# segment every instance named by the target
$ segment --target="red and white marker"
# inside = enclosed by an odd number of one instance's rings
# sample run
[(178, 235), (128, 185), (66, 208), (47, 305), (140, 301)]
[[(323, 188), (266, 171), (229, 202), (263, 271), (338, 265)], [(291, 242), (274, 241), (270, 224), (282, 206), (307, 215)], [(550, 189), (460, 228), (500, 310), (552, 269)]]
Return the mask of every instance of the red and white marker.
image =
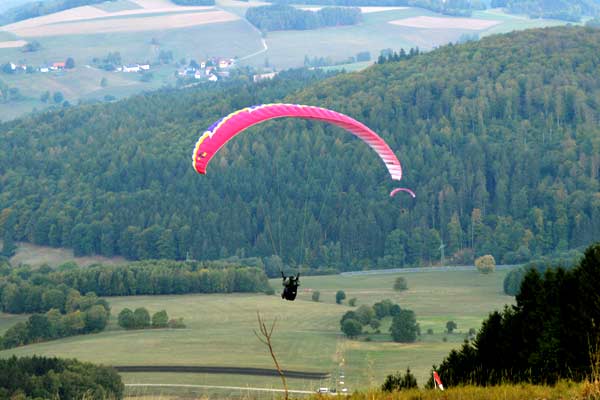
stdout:
[(434, 382), (437, 388), (443, 391), (444, 389), (442, 382), (437, 372), (435, 371), (433, 371), (433, 376)]

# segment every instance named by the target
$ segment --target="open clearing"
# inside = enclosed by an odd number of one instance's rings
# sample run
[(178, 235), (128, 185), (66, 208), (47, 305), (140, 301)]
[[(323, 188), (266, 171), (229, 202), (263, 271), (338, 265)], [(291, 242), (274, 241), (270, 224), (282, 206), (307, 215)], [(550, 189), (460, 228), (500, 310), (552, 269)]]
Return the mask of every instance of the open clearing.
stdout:
[[(127, 261), (121, 257), (108, 258), (99, 256), (75, 257), (71, 249), (55, 248), (35, 245), (27, 243), (19, 243), (16, 254), (10, 259), (11, 265), (17, 265), (24, 264), (36, 267), (45, 264), (55, 267), (66, 262), (72, 261), (81, 266), (87, 266), (95, 263), (112, 264), (119, 264)], [(0, 316), (0, 321), (3, 319)]]
[(14, 41), (6, 41), (0, 42), (0, 48), (20, 48), (27, 44), (27, 42), (23, 40), (18, 40)]
[(415, 28), (430, 29), (452, 29), (483, 30), (502, 23), (499, 21), (469, 18), (456, 18), (450, 17), (446, 18), (442, 18), (426, 16), (418, 16), (399, 20), (389, 21), (390, 24)]
[[(432, 363), (439, 364), (451, 349), (460, 347), (469, 328), (478, 328), (488, 313), (513, 302), (513, 298), (502, 294), (501, 287), (506, 270), (485, 276), (473, 271), (430, 272), (364, 276), (327, 276), (302, 278), (301, 291), (296, 302), (283, 302), (279, 296), (255, 294), (155, 296), (118, 297), (108, 298), (113, 312), (108, 330), (98, 334), (73, 337), (0, 352), (0, 356), (40, 354), (70, 357), (112, 365), (221, 366), (256, 368), (273, 368), (267, 349), (254, 336), (253, 331), (256, 327), (256, 312), (260, 311), (267, 321), (278, 320), (273, 344), (284, 369), (332, 373), (332, 380), (324, 382), (299, 379), (290, 379), (290, 389), (311, 390), (321, 385), (336, 386), (335, 377), (341, 370), (346, 374), (345, 385), (351, 390), (380, 385), (387, 374), (410, 367), (422, 386), (427, 380)], [(404, 307), (414, 310), (423, 334), (416, 343), (402, 344), (392, 342), (388, 332), (390, 321), (384, 320), (379, 333), (367, 333), (358, 340), (347, 340), (339, 330), (339, 321), (342, 315), (353, 307), (335, 304), (335, 292), (340, 289), (345, 291), (348, 298), (357, 298), (357, 305), (374, 303), (388, 297)], [(278, 378), (239, 375), (135, 372), (122, 374), (126, 383), (164, 383), (188, 385), (211, 385), (265, 387), (279, 387)], [(132, 309), (145, 306), (151, 313), (164, 309), (173, 317), (183, 317), (188, 328), (179, 330), (123, 331), (116, 326), (116, 316), (125, 307)], [(395, 293), (391, 288), (395, 278), (402, 275), (407, 278), (409, 290)], [(458, 326), (457, 332), (450, 334), (443, 333), (448, 320), (454, 320)], [(313, 290), (320, 290), (321, 300), (318, 304), (310, 300)], [(280, 280), (273, 280), (272, 285), (279, 291)], [(434, 334), (425, 334), (431, 328)]]

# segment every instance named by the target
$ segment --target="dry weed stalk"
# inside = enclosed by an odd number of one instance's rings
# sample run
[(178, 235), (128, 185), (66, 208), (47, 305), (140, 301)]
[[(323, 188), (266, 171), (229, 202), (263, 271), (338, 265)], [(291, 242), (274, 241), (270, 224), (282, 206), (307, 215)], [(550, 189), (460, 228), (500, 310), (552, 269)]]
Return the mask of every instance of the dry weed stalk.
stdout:
[(271, 356), (273, 360), (277, 370), (281, 378), (284, 387), (285, 395), (285, 400), (288, 400), (288, 388), (285, 376), (278, 362), (273, 349), (271, 340), (274, 329), (276, 325), (277, 320), (275, 317), (269, 329), (261, 317), (260, 313), (257, 310), (257, 318), (260, 331), (260, 336), (254, 329), (254, 333), (259, 340), (268, 347)]

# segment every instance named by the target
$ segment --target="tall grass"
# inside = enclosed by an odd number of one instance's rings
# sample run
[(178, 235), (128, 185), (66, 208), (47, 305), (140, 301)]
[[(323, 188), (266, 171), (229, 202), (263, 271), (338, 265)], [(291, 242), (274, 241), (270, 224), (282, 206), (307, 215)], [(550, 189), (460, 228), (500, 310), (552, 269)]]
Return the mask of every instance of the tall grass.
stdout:
[[(444, 391), (432, 389), (415, 389), (389, 393), (378, 391), (358, 392), (348, 396), (348, 400), (445, 400), (516, 400), (539, 399), (553, 400), (566, 399), (596, 399), (593, 397), (584, 397), (585, 384), (574, 383), (569, 381), (562, 381), (554, 386), (543, 386), (527, 384), (515, 385), (506, 384), (497, 386), (486, 387), (474, 386), (467, 386), (451, 388)], [(314, 396), (313, 399), (319, 398), (319, 396)]]

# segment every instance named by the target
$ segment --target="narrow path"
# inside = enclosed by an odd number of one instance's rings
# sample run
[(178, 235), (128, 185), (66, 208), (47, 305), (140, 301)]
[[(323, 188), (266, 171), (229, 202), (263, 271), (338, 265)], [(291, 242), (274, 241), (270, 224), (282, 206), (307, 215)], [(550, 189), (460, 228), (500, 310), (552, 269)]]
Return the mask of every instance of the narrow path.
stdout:
[(248, 59), (263, 53), (267, 51), (268, 49), (267, 43), (266, 43), (265, 39), (261, 37), (261, 41), (263, 48), (263, 49), (253, 53), (240, 58), (237, 60), (242, 61)]
[[(188, 388), (211, 389), (240, 390), (243, 391), (271, 392), (279, 392), (277, 393), (286, 392), (282, 389), (277, 389), (263, 388), (249, 387), (227, 386), (202, 385), (182, 384), (149, 384), (138, 383), (134, 384), (125, 384), (126, 387), (165, 387)], [(289, 393), (302, 394), (312, 394), (317, 393), (313, 391), (301, 390), (288, 390)]]

